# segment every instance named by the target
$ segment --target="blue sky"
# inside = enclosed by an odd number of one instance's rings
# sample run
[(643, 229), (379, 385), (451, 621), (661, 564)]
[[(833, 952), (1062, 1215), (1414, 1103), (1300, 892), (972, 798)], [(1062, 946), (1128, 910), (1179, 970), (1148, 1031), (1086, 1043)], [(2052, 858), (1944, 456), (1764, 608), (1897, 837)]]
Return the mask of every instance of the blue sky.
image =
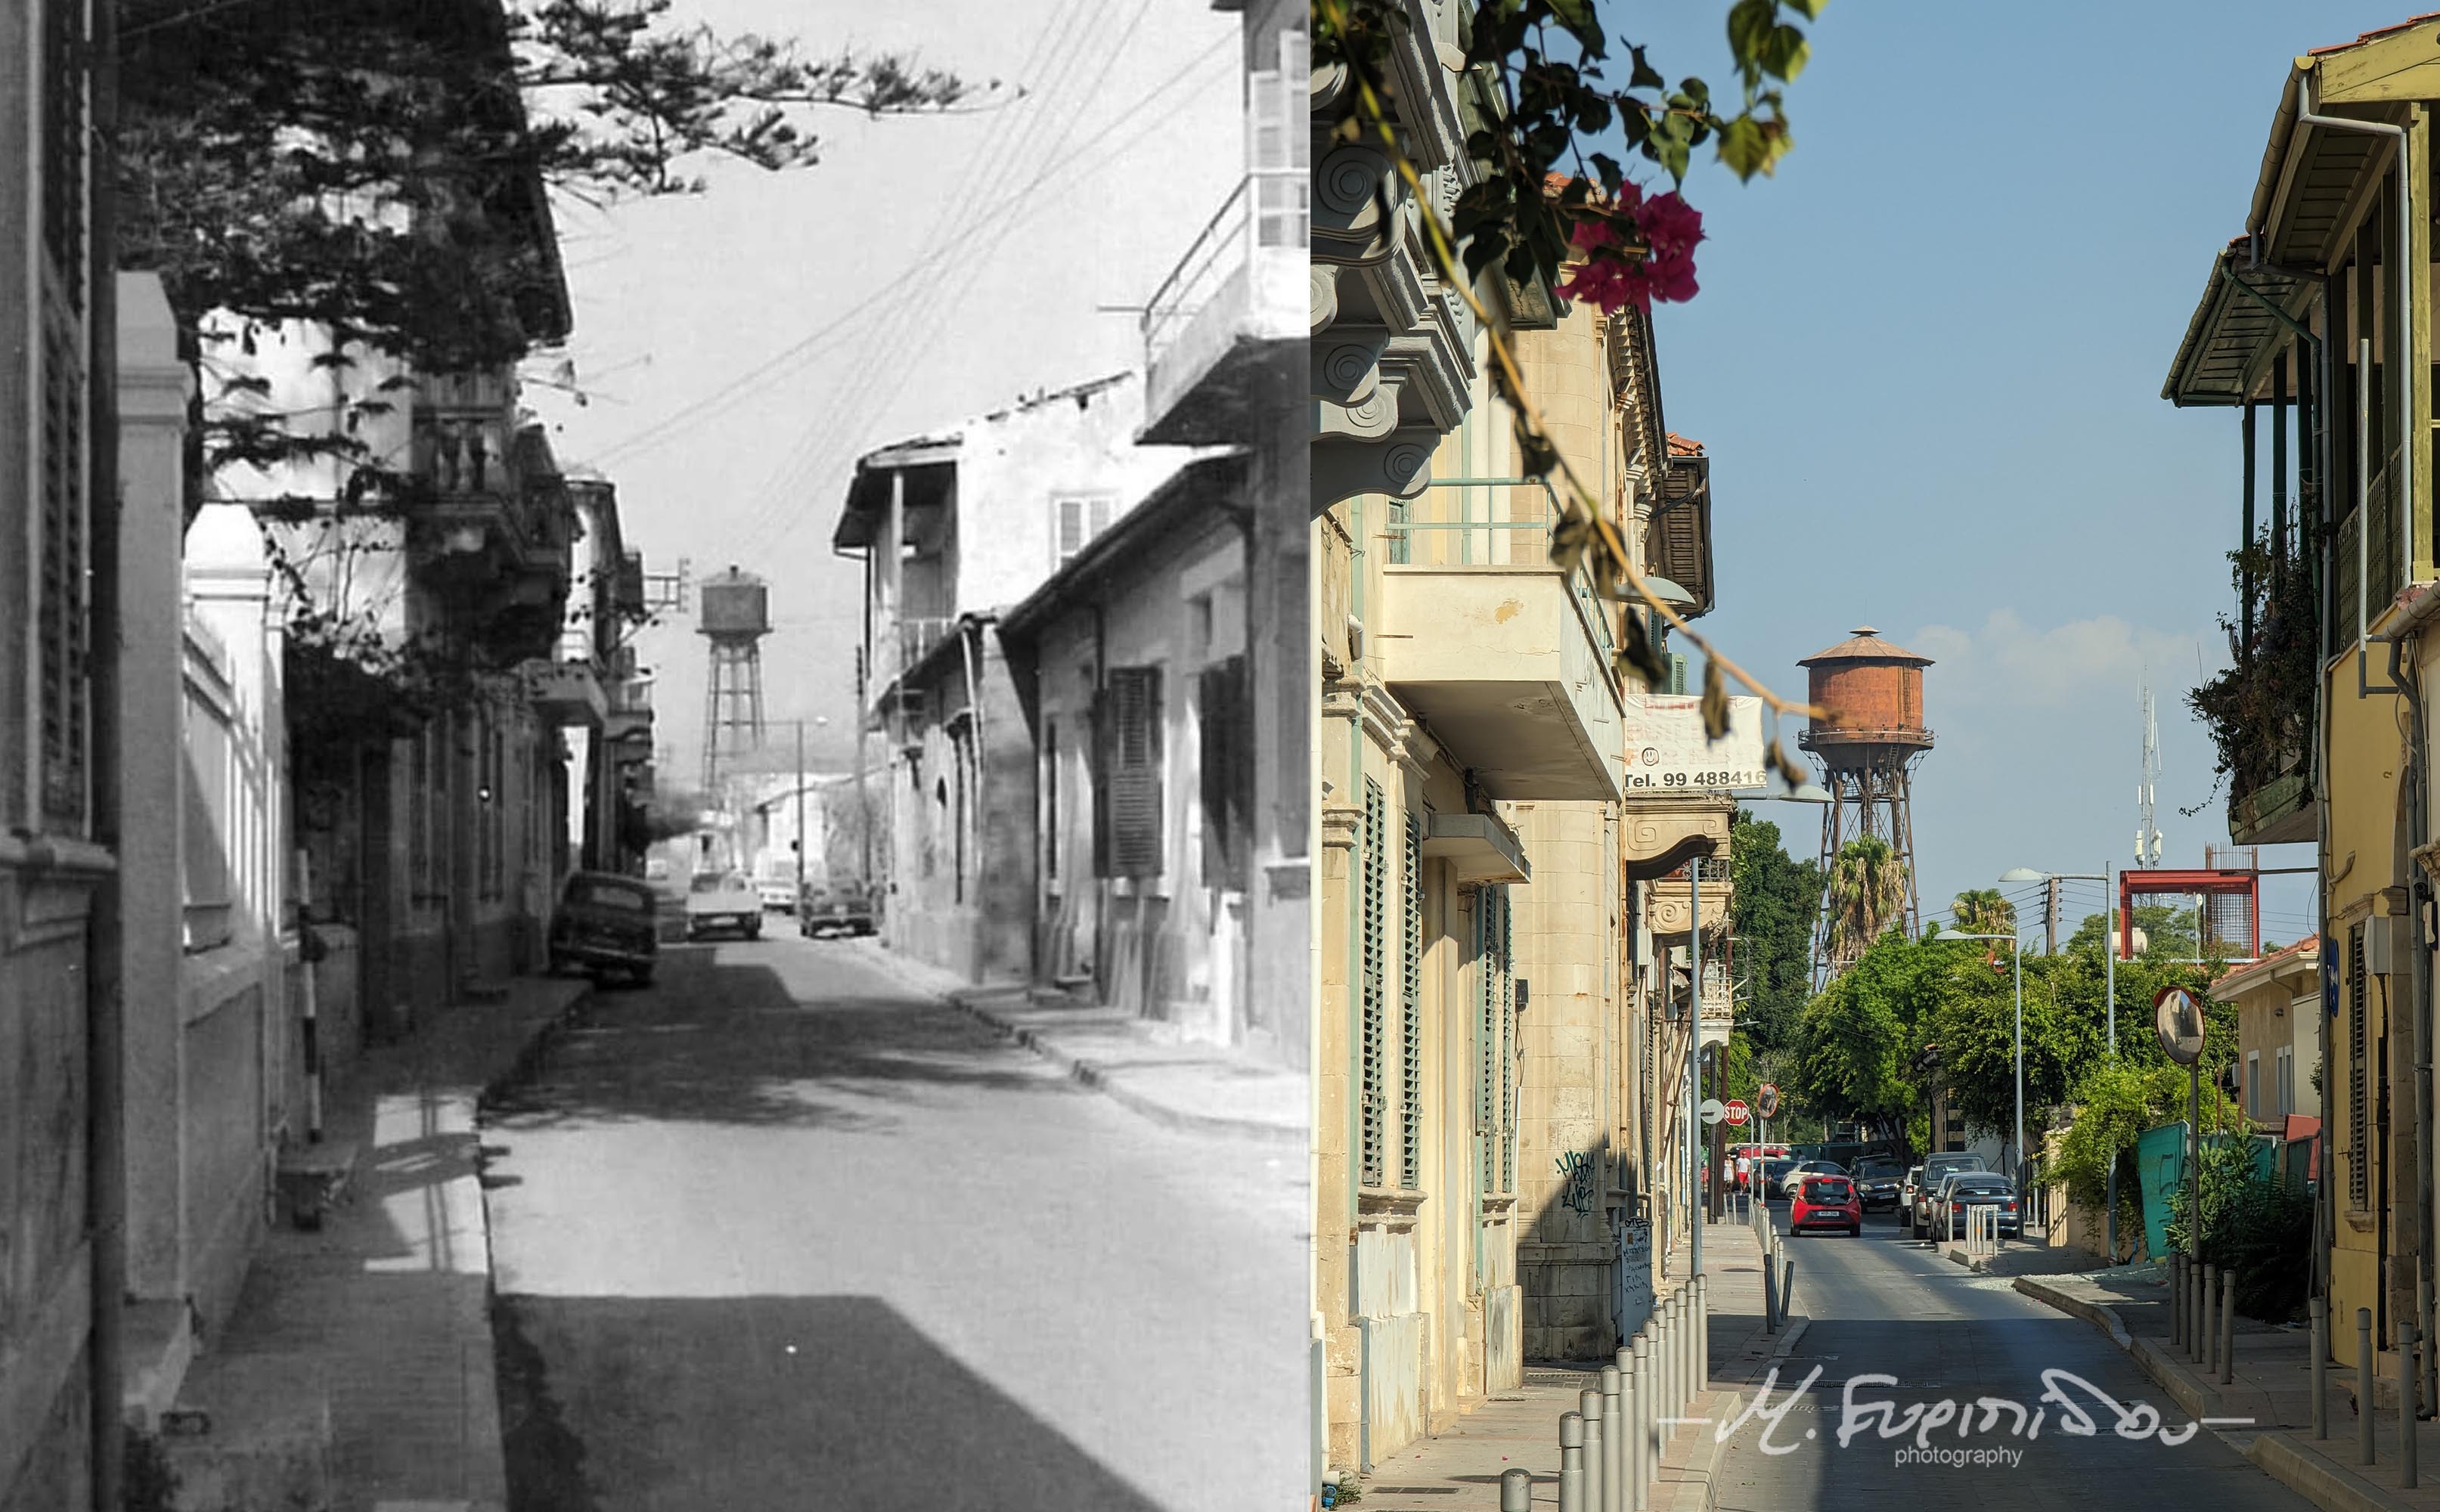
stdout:
[[(1802, 695), (1798, 660), (1865, 624), (1934, 659), (1925, 696), (1938, 743), (1919, 771), (1914, 809), (1926, 910), (2016, 865), (2087, 873), (2131, 863), (2141, 742), (2137, 682), (2149, 667), (2166, 770), (2158, 792), (2167, 864), (2200, 865), (2202, 845), (2228, 843), (2223, 804), (2212, 794), (2212, 748), (2183, 703), (2198, 668), (2223, 666), (2241, 459), (2234, 411), (2175, 410), (2158, 395), (2215, 250), (2240, 230), (2283, 79), (2293, 55), (2405, 19), (2406, 5), (2293, 3), (1960, 5), (1911, 0), (1834, 0), (1814, 28), (1812, 62), (1788, 96), (1797, 146), (1774, 178), (1742, 186), (1703, 155), (1685, 190), (1707, 217), (1697, 299), (1657, 310), (1667, 420), (1713, 453), (1720, 610), (1703, 628), (1779, 691)], [(1721, 5), (1658, 7), (1604, 7), (1666, 75), (1728, 79)], [(2309, 879), (2266, 883), (2266, 931), (2284, 942), (2308, 931)], [(1819, 833), (1813, 809), (1766, 805), (1803, 854)], [(2302, 846), (2264, 851), (2264, 865), (2309, 865)], [(2097, 887), (2071, 892), (2071, 916), (2098, 907)]]

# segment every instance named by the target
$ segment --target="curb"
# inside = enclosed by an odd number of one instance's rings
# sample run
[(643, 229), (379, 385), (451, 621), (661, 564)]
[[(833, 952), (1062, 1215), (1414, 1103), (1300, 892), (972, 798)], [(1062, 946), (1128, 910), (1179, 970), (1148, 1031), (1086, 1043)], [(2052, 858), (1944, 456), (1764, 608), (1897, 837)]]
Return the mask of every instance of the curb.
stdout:
[(1100, 1093), (1145, 1119), (1178, 1130), (1257, 1138), (1285, 1147), (1301, 1147), (1307, 1143), (1307, 1130), (1180, 1111), (1136, 1093), (1112, 1079), (1103, 1067), (1067, 1050), (1040, 1033), (995, 1014), (974, 1000), (979, 993), (950, 992), (946, 999), (950, 1004), (1007, 1038), (1060, 1067), (1070, 1078)]
[[(1702, 1497), (1694, 1508), (1687, 1508), (1684, 1512), (1714, 1512), (1718, 1505), (1720, 1472), (1733, 1441), (1733, 1435), (1722, 1438), (1715, 1428), (1713, 1444), (1707, 1461), (1696, 1469), (1702, 1487)], [(1773, 1361), (1785, 1360), (1791, 1354), (1809, 1327), (1809, 1315), (1795, 1314), (1790, 1316), (1784, 1325), (1779, 1342), (1768, 1358)], [(1740, 1399), (1743, 1390), (1715, 1389), (1708, 1394), (1714, 1398)], [(1679, 1503), (1682, 1508), (1684, 1500), (1681, 1493)]]
[(2393, 1512), (2405, 1504), (2364, 1478), (2299, 1449), (2284, 1431), (2266, 1431), (2256, 1434), (2244, 1450), (2247, 1458), (2262, 1470), (2326, 1512)]
[(2031, 1276), (2018, 1276), (2012, 1281), (2014, 1290), (2056, 1310), (2083, 1319), (2107, 1335), (2123, 1351), (2133, 1353), (2132, 1340), (2112, 1307), (2067, 1295)]

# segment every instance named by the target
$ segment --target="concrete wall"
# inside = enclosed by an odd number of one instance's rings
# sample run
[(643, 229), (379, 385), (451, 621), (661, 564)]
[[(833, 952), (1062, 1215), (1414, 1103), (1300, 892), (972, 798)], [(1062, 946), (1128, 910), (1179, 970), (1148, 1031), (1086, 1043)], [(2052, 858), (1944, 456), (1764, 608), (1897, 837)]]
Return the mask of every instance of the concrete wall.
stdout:
[(888, 817), (883, 939), (889, 947), (978, 983), (1023, 981), (1032, 963), (1033, 752), (1022, 703), (996, 636), (964, 631), (972, 658), (974, 702), (969, 703), (968, 663), (954, 640), (924, 673), (924, 715), (911, 726), (878, 782), (887, 786)]

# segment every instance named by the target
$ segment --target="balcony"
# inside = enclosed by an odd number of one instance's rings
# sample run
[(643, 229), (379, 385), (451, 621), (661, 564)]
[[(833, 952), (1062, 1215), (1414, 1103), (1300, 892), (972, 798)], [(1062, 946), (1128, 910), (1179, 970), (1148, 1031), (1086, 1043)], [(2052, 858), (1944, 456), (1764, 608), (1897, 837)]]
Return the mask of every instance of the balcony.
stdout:
[(544, 719), (558, 726), (601, 727), (607, 713), (607, 703), (601, 684), (590, 663), (539, 660), (526, 662), (519, 667), (528, 700)]
[(1153, 296), (1141, 319), (1147, 375), (1144, 441), (1165, 444), (1222, 444), (1247, 441), (1292, 384), (1302, 382), (1309, 324), (1307, 171), (1294, 168), (1255, 170), (1243, 179)]
[[(1691, 935), (1693, 919), (1692, 885), (1688, 878), (1678, 877), (1653, 881), (1648, 896), (1647, 917), (1651, 934), (1657, 938), (1677, 938)], [(1702, 925), (1707, 940), (1729, 930), (1732, 910), (1732, 886), (1725, 877), (1716, 880), (1706, 878), (1701, 887)]]
[[(2319, 610), (2305, 556), (2291, 548), (2283, 560), (2275, 560), (2268, 531), (2242, 559), (2240, 588), (2252, 596), (2234, 617), (2246, 634), (2235, 665), (2198, 685), (2189, 700), (2215, 742), (2217, 771), (2228, 778), (2230, 828), (2236, 845), (2310, 842), (2319, 835), (2319, 806), (2313, 795), (2312, 729), (2321, 675)], [(2329, 631), (2343, 643), (2354, 635), (2353, 603), (2340, 600), (2341, 624)], [(2351, 546), (2352, 512), (2341, 530), (2341, 547)], [(2352, 578), (2353, 560), (2343, 548), (2340, 554)]]
[(896, 685), (958, 631), (959, 619), (956, 615), (923, 615), (899, 618), (881, 628), (876, 636), (873, 675), (868, 690), (875, 707), (882, 706)]
[(1542, 487), (1454, 480), (1392, 511), (1379, 610), (1371, 617), (1382, 678), (1497, 799), (1610, 801), (1621, 797), (1622, 696), (1615, 673), (1611, 607), (1594, 596), (1588, 574), (1557, 572), (1548, 559), (1554, 506)]

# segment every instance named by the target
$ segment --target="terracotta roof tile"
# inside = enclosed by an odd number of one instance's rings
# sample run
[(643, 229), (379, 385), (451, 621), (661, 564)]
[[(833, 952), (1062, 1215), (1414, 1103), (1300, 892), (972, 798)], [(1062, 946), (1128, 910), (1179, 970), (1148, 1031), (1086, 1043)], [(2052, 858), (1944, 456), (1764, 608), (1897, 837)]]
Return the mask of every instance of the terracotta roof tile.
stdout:
[(1703, 443), (1698, 440), (1684, 436), (1670, 431), (1666, 437), (1669, 454), (1673, 456), (1695, 456), (1704, 454)]
[(2440, 16), (2440, 11), (2418, 14), (2387, 27), (2362, 32), (2354, 41), (2309, 49), (2307, 56), (2320, 57), (2346, 50), (2371, 41), (2398, 32)]

